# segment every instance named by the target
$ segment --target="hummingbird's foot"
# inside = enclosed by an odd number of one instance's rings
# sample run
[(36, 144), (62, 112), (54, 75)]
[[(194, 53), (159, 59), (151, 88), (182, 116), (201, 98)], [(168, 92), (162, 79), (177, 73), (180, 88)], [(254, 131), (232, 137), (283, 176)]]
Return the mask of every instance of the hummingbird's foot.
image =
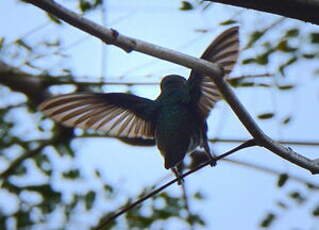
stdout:
[(210, 160), (210, 166), (213, 167), (217, 165), (217, 160), (213, 158)]
[(217, 162), (217, 159), (215, 155), (213, 155), (209, 152), (205, 151), (207, 157), (209, 162), (210, 162), (210, 165), (211, 167), (216, 166)]
[(217, 162), (216, 158), (211, 155), (210, 153), (206, 153), (208, 157), (208, 159), (210, 163), (210, 165), (211, 167), (216, 166)]
[(174, 168), (171, 168), (177, 179), (177, 183), (178, 185), (182, 185), (184, 182), (184, 180), (181, 176), (181, 175), (176, 167), (172, 167)]
[(211, 167), (216, 166), (217, 162), (217, 160), (215, 159), (217, 159), (215, 155), (211, 153), (209, 146), (207, 142), (208, 141), (206, 141), (203, 146), (206, 154), (208, 158), (208, 162), (209, 160), (210, 162)]

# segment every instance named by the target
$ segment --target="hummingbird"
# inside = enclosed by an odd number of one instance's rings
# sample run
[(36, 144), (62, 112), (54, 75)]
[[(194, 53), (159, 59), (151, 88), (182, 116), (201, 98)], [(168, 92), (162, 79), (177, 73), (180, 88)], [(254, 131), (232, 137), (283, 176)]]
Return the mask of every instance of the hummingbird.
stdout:
[[(164, 158), (164, 167), (173, 171), (179, 180), (181, 179), (176, 167), (181, 163), (185, 156), (199, 146), (203, 148), (214, 166), (214, 156), (211, 152), (207, 140), (207, 118), (210, 111), (221, 96), (211, 77), (192, 70), (188, 79), (178, 75), (168, 75), (163, 78), (160, 84), (161, 94), (154, 100), (130, 94), (120, 93), (103, 93), (81, 92), (61, 95), (50, 98), (40, 104), (39, 109), (55, 121), (69, 127), (99, 130), (109, 135), (116, 137), (142, 138), (155, 140), (157, 147)], [(217, 64), (223, 69), (226, 78), (232, 70), (239, 55), (239, 26), (228, 29), (219, 35), (208, 47), (202, 55), (201, 58)]]

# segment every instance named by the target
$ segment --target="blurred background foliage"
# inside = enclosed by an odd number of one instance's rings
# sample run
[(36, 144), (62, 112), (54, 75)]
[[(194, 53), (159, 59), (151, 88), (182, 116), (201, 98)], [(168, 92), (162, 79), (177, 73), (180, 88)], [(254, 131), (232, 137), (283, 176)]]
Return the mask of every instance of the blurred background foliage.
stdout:
[[(88, 179), (79, 167), (56, 170), (54, 166), (59, 158), (66, 158), (71, 161), (77, 154), (76, 140), (86, 137), (104, 136), (89, 131), (85, 132), (63, 127), (48, 121), (36, 108), (39, 103), (54, 93), (65, 92), (64, 88), (81, 91), (85, 90), (101, 92), (107, 84), (98, 75), (93, 82), (75, 74), (70, 63), (64, 51), (72, 47), (80, 47), (85, 37), (65, 47), (64, 42), (54, 36), (34, 41), (28, 37), (51, 23), (56, 24), (56, 31), (63, 25), (60, 20), (51, 15), (47, 15), (49, 22), (34, 28), (13, 41), (7, 39), (5, 34), (1, 35), (0, 42), (0, 107), (0, 149), (0, 186), (1, 199), (6, 199), (10, 206), (0, 205), (0, 229), (88, 229), (116, 211), (116, 207), (128, 205), (139, 197), (127, 197), (123, 199), (120, 185), (105, 180), (99, 170), (95, 170), (89, 179), (97, 182), (98, 186), (80, 188)], [(319, 32), (301, 22), (292, 21), (279, 17), (271, 17), (267, 14), (250, 12), (237, 8), (232, 10), (233, 16), (217, 22), (221, 27), (240, 23), (244, 28), (241, 38), (243, 53), (239, 65), (245, 77), (234, 78), (231, 82), (233, 87), (255, 90), (261, 87), (283, 92), (296, 90), (300, 76), (294, 76), (292, 70), (306, 67), (309, 81), (315, 81), (319, 73), (318, 61), (319, 49)], [(184, 187), (181, 192), (164, 192), (145, 202), (140, 206), (131, 210), (105, 229), (164, 229), (171, 220), (179, 222), (187, 229), (205, 229), (206, 223), (201, 213), (190, 212), (188, 202), (205, 202), (205, 196), (199, 191), (189, 194)], [(300, 206), (309, 205), (309, 215), (319, 218), (319, 203), (308, 202), (309, 197), (318, 196), (318, 185), (301, 178), (292, 176), (261, 165), (246, 165), (242, 162), (236, 162), (246, 167), (251, 167), (278, 176), (277, 187), (281, 190), (289, 180), (295, 180), (302, 183), (299, 187), (290, 191), (285, 198), (274, 200), (273, 210), (265, 210), (265, 216), (260, 221), (259, 228), (270, 228), (274, 222), (280, 221), (281, 216), (295, 205)], [(191, 14), (195, 12), (210, 15), (215, 13), (215, 4), (195, 0), (191, 1), (180, 1), (175, 10)], [(107, 13), (102, 0), (73, 0), (71, 5), (85, 16), (102, 12)], [(141, 139), (120, 138), (122, 142), (129, 145), (152, 146), (154, 142)], [(283, 129), (297, 117), (291, 112), (280, 118), (278, 125)], [(279, 111), (267, 111), (256, 115), (261, 122), (274, 119)], [(126, 86), (126, 92), (134, 93), (134, 86), (144, 84), (140, 82), (124, 82), (120, 81), (109, 84)], [(111, 210), (96, 211), (96, 206), (104, 202), (114, 203), (118, 197), (122, 197)], [(193, 161), (185, 164), (186, 169), (201, 162), (200, 152), (192, 157)], [(257, 18), (263, 18), (269, 20), (266, 26), (248, 25)], [(211, 28), (197, 28), (194, 32), (201, 36), (209, 33)], [(142, 189), (141, 196), (154, 188), (155, 185)], [(270, 76), (252, 77), (247, 74), (258, 74), (266, 73)], [(157, 86), (157, 80), (145, 84)], [(84, 223), (80, 228), (76, 223), (79, 219)], [(68, 184), (64, 188), (61, 184)], [(63, 5), (68, 1), (62, 1)], [(55, 183), (58, 177), (59, 183)]]

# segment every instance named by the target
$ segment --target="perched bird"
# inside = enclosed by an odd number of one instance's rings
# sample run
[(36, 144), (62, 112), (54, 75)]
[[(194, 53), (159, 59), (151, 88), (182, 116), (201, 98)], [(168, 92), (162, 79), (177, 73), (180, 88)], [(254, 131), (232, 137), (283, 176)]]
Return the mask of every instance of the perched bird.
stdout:
[[(123, 93), (96, 93), (84, 92), (68, 94), (53, 97), (43, 102), (39, 107), (40, 110), (57, 122), (67, 126), (85, 129), (93, 129), (103, 131), (109, 135), (120, 137), (140, 137), (148, 139), (155, 139), (158, 148), (165, 161), (165, 169), (171, 169), (177, 174), (176, 166), (184, 159), (186, 153), (191, 152), (198, 146), (203, 147), (211, 160), (213, 159), (209, 147), (207, 140), (207, 125), (206, 120), (210, 111), (214, 105), (221, 97), (219, 92), (211, 78), (200, 73), (192, 71), (188, 80), (181, 76), (175, 75), (168, 75), (163, 78), (160, 85), (161, 92), (157, 99), (152, 100), (137, 96)], [(232, 27), (221, 34), (212, 42), (203, 54), (201, 58), (220, 65), (223, 69), (226, 77), (228, 76), (236, 62), (239, 51), (238, 27)]]

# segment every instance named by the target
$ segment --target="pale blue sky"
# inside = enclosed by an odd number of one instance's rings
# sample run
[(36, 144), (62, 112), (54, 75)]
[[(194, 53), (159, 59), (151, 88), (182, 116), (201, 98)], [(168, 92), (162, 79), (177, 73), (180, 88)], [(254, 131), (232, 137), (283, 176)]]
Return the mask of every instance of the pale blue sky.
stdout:
[[(208, 229), (241, 229), (250, 230), (257, 229), (259, 223), (268, 210), (279, 214), (280, 220), (273, 225), (272, 230), (293, 229), (306, 229), (319, 230), (319, 221), (311, 218), (306, 210), (319, 200), (312, 196), (309, 205), (297, 207), (294, 202), (286, 198), (286, 193), (295, 188), (309, 194), (303, 187), (291, 181), (280, 191), (276, 186), (277, 177), (220, 161), (215, 168), (206, 168), (186, 179), (186, 185), (190, 191), (202, 191), (207, 199), (202, 202), (191, 200), (190, 207), (195, 212), (200, 212), (208, 223)], [(177, 11), (180, 0), (125, 0), (121, 1), (109, 0), (107, 4), (107, 25), (126, 35), (184, 52), (198, 57), (216, 35), (227, 27), (218, 27), (219, 22), (234, 17), (239, 20), (241, 28), (240, 37), (243, 44), (247, 41), (247, 34), (255, 28), (263, 28), (279, 18), (268, 14), (241, 11), (237, 8), (227, 7), (217, 4), (204, 13), (197, 11), (185, 12)], [(169, 172), (164, 169), (162, 159), (155, 147), (129, 147), (116, 140), (98, 138), (74, 140), (74, 145), (78, 150), (76, 158), (58, 157), (54, 152), (50, 153), (57, 171), (66, 170), (74, 165), (79, 166), (84, 170), (86, 179), (81, 187), (76, 187), (71, 184), (62, 183), (59, 177), (54, 178), (54, 184), (58, 187), (85, 191), (88, 186), (102, 189), (102, 185), (93, 179), (92, 170), (97, 168), (103, 172), (103, 177), (108, 184), (121, 184), (120, 196), (122, 200), (100, 202), (97, 208), (89, 215), (92, 223), (99, 210), (111, 210), (125, 201), (127, 197), (133, 197), (140, 192), (143, 186), (151, 185), (167, 175), (172, 178)], [(254, 115), (266, 112), (278, 112), (277, 116), (269, 121), (258, 122), (268, 135), (276, 139), (318, 140), (319, 123), (317, 121), (319, 115), (318, 104), (318, 80), (309, 75), (312, 67), (307, 64), (289, 70), (289, 79), (291, 83), (298, 82), (298, 88), (292, 92), (279, 93), (274, 89), (236, 89), (236, 93), (250, 112)], [(57, 73), (63, 67), (70, 67), (75, 75), (92, 78), (99, 77), (103, 71), (107, 80), (113, 80), (123, 76), (125, 81), (159, 81), (162, 75), (176, 73), (187, 76), (190, 70), (135, 52), (128, 54), (115, 47), (105, 46), (106, 54), (105, 71), (101, 67), (102, 44), (94, 38), (89, 38), (63, 52), (70, 56), (61, 63), (53, 58), (44, 64)], [(15, 1), (0, 1), (0, 36), (5, 36), (8, 41), (12, 41), (39, 25), (48, 21), (44, 13), (33, 6), (22, 4)], [(248, 134), (225, 103), (220, 102), (209, 118), (209, 137), (249, 138)], [(306, 171), (283, 160), (272, 153), (261, 148), (255, 148), (236, 153), (233, 158), (255, 162), (318, 182), (318, 176), (312, 176)], [(61, 26), (50, 25), (29, 36), (27, 40), (31, 42), (60, 38), (65, 46), (86, 37), (84, 33), (65, 24)], [(302, 25), (304, 31), (318, 29), (313, 26), (293, 20), (287, 20), (267, 36), (274, 39), (280, 34), (282, 29)], [(158, 87), (141, 86), (133, 88), (135, 93), (154, 99), (159, 93)], [(237, 66), (233, 75), (272, 72), (271, 64), (268, 69)], [(308, 156), (313, 157), (317, 156), (317, 148), (291, 147)], [(284, 211), (274, 205), (275, 201), (282, 198), (288, 202), (292, 209)], [(229, 144), (216, 144), (211, 147), (218, 154), (234, 146)], [(296, 118), (287, 126), (278, 125), (281, 120), (292, 113), (297, 114)], [(127, 87), (116, 87), (106, 86), (105, 91), (125, 91)], [(97, 22), (101, 22), (101, 14), (95, 13), (86, 16)], [(174, 193), (180, 193), (180, 187), (173, 185), (168, 190)], [(186, 229), (173, 222), (167, 229)], [(207, 28), (210, 32), (202, 35), (193, 31)], [(73, 228), (80, 226), (87, 220), (79, 218)], [(246, 57), (258, 50), (243, 52), (240, 58)], [(273, 61), (280, 61), (282, 57), (277, 56)], [(4, 205), (0, 198), (0, 207)], [(310, 80), (317, 84), (309, 84)], [(67, 5), (65, 0), (62, 5)]]

